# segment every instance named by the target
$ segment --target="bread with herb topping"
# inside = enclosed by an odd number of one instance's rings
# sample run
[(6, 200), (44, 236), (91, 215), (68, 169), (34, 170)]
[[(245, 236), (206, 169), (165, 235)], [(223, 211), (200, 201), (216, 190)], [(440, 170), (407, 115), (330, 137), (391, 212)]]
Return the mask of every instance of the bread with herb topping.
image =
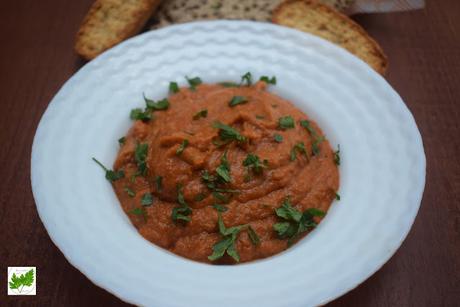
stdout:
[(129, 37), (134, 35), (141, 29), (157, 7), (161, 0), (96, 0), (91, 7), (84, 19), (76, 36), (75, 50), (79, 55), (88, 60), (95, 58), (99, 54)]
[(310, 0), (287, 0), (282, 3), (274, 10), (272, 21), (277, 24), (293, 28), (316, 35), (332, 42), (344, 48), (364, 61), (380, 74), (384, 74), (388, 65), (387, 58), (382, 49), (377, 42), (370, 37), (364, 29), (348, 17), (329, 7), (316, 1)]

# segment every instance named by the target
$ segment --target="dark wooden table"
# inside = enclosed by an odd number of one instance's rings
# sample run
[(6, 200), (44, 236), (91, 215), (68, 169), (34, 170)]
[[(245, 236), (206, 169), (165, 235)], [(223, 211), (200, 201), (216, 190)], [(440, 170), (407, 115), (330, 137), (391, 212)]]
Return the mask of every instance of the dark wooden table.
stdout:
[[(423, 138), (427, 160), (426, 186), (421, 208), (414, 225), (403, 245), (384, 267), (356, 289), (330, 304), (336, 306), (459, 306), (460, 302), (460, 64), (460, 0), (428, 0), (427, 9), (413, 12), (356, 16), (357, 20), (379, 41), (388, 55), (391, 64), (386, 78), (403, 98), (414, 115)], [(37, 214), (30, 186), (30, 164), (31, 146), (36, 127), (49, 102), (65, 81), (84, 64), (73, 52), (74, 35), (92, 0), (25, 0), (21, 1), (1, 1), (0, 6), (0, 173), (2, 179), (0, 185), (0, 289), (0, 306), (90, 306), (94, 303), (103, 306), (121, 306), (126, 304), (102, 289), (94, 285), (82, 274), (68, 263), (56, 246), (52, 243)], [(38, 296), (6, 297), (6, 278), (7, 266), (36, 266), (38, 273)]]

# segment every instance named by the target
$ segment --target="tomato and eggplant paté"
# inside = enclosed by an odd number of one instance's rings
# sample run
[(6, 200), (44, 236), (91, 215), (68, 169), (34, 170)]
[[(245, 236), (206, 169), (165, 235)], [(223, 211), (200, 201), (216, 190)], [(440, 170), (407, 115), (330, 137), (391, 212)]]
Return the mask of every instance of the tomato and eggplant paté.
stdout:
[(254, 84), (251, 73), (246, 73), (239, 83), (227, 82), (215, 84), (203, 84), (200, 78), (187, 78), (189, 86), (180, 88), (174, 81), (169, 84), (170, 96), (157, 102), (144, 96), (146, 108), (132, 110), (130, 116), (135, 121), (125, 137), (119, 138), (120, 148), (112, 171), (93, 158), (104, 170), (107, 178), (113, 185), (122, 207), (142, 236), (153, 243), (178, 255), (201, 262), (221, 264), (233, 264), (268, 257), (286, 249), (316, 227), (326, 213), (334, 199), (338, 199), (340, 151), (333, 151), (319, 126), (288, 101), (268, 91), (267, 87), (276, 84), (276, 78), (263, 76)]

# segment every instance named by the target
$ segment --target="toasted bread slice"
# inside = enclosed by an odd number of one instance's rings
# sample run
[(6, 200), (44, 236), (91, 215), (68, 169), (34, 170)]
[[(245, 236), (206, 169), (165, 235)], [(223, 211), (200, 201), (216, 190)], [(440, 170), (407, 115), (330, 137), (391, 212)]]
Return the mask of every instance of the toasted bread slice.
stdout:
[(382, 49), (367, 33), (364, 29), (348, 17), (325, 5), (312, 0), (287, 0), (279, 5), (273, 12), (272, 21), (275, 23), (314, 34), (330, 41), (346, 49), (370, 65), (374, 70), (383, 75), (386, 70), (388, 65), (387, 58)]
[(159, 4), (161, 0), (96, 0), (85, 17), (79, 30), (76, 37), (75, 49), (78, 54), (89, 60), (94, 58), (102, 52), (129, 37), (136, 34), (143, 26)]
[[(272, 12), (283, 0), (188, 0), (168, 0), (162, 2), (153, 19), (156, 22), (151, 25), (153, 29), (163, 27), (172, 24), (181, 23), (199, 20), (228, 19), (238, 19), (271, 22)], [(340, 10), (345, 10), (356, 0), (319, 0), (323, 3)]]

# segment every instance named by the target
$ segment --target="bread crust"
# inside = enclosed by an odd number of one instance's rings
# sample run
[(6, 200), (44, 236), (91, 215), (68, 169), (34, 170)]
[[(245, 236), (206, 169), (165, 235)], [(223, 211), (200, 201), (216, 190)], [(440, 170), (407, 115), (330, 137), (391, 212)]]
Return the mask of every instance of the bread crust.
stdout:
[[(369, 46), (371, 46), (371, 51), (364, 57), (358, 54), (343, 44), (334, 42), (360, 58), (367, 63), (375, 70), (382, 75), (384, 75), (388, 66), (388, 60), (383, 50), (377, 42), (372, 38), (369, 35), (361, 26), (345, 15), (334, 9), (315, 0), (286, 0), (273, 10), (272, 22), (277, 24), (295, 28), (302, 30), (300, 26), (296, 27), (282, 18), (286, 10), (289, 10), (290, 6), (295, 3), (302, 3), (307, 7), (324, 15), (324, 17), (333, 18), (340, 23), (346, 26), (350, 30), (364, 38)], [(320, 36), (318, 33), (312, 33)], [(341, 33), (334, 33), (339, 35)]]
[(162, 0), (96, 0), (91, 7), (85, 17), (77, 33), (75, 41), (75, 52), (89, 61), (104, 51), (139, 32)]

